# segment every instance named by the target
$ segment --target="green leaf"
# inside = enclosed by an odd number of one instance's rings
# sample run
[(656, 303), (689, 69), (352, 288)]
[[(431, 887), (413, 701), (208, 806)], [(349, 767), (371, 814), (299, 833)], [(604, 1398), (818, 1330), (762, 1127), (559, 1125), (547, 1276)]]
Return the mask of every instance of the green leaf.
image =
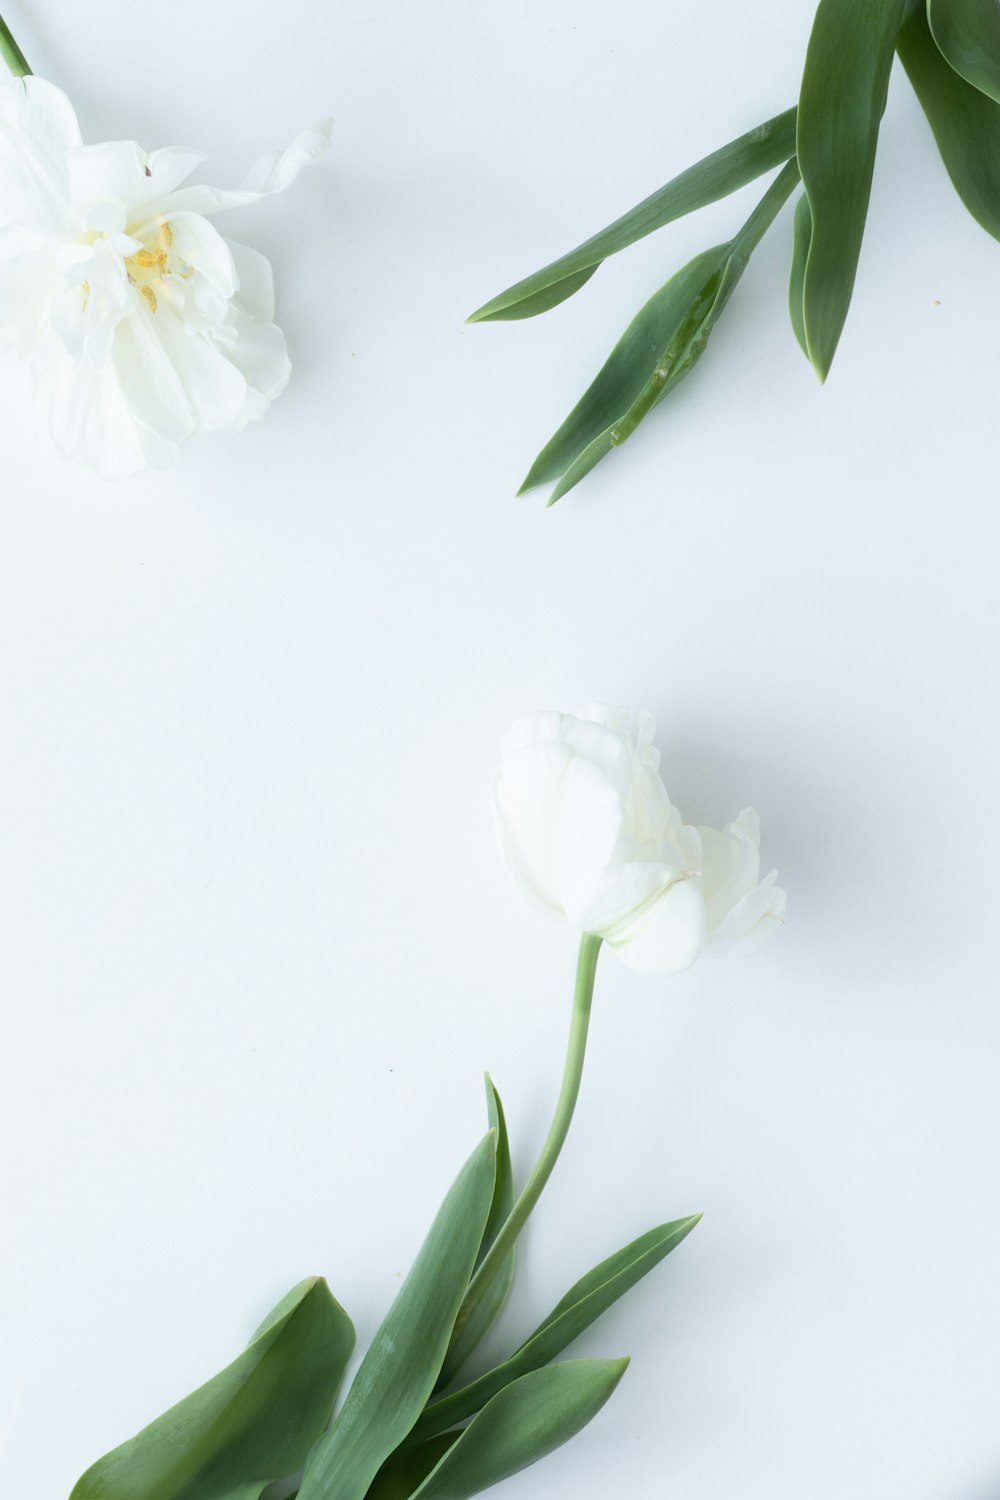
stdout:
[(1000, 240), (1000, 105), (959, 76), (943, 58), (931, 35), (923, 0), (908, 0), (903, 23), (897, 38), (898, 53), (927, 118), (953, 185), (972, 216), (994, 237)]
[(605, 456), (628, 439), (651, 409), (680, 384), (704, 353), (709, 337), (749, 262), (749, 257), (798, 181), (797, 164), (787, 163), (737, 235), (730, 241), (701, 253), (671, 278), (638, 313), (586, 393), (535, 461), (519, 492), (557, 479), (549, 504), (563, 497)]
[(405, 1447), (390, 1455), (376, 1476), (366, 1496), (366, 1500), (407, 1500), (461, 1435), (457, 1430), (436, 1436), (414, 1447)]
[(342, 1408), (329, 1432), (315, 1445), (306, 1465), (298, 1500), (361, 1500), (387, 1457), (409, 1433), (432, 1392), (443, 1362), (457, 1313), (469, 1283), (493, 1200), (496, 1170), (496, 1135), (490, 1131), (468, 1160), (445, 1199), (412, 1268), (366, 1354)]
[(927, 0), (926, 12), (933, 39), (950, 67), (976, 88), (996, 100), (1000, 100), (1000, 11), (995, 0), (933, 0)]
[(577, 1434), (598, 1412), (616, 1388), (628, 1364), (628, 1359), (572, 1361), (525, 1375), (495, 1396), (469, 1425), (414, 1494), (413, 1500), (465, 1500), (536, 1462)]
[[(499, 1316), (508, 1297), (515, 1270), (515, 1253), (512, 1248), (469, 1320), (454, 1330), (438, 1381), (439, 1388), (449, 1384)], [(510, 1214), (515, 1198), (508, 1134), (501, 1100), (488, 1074), (486, 1081), (488, 1119), (491, 1128), (496, 1132), (497, 1146), (496, 1180), (492, 1205), (476, 1263), (478, 1267)]]
[(794, 108), (766, 122), (687, 169), (633, 209), (575, 249), (506, 290), (471, 315), (469, 322), (508, 320), (534, 316), (563, 301), (583, 286), (605, 259), (665, 225), (722, 198), (783, 163), (795, 154), (795, 112)]
[(829, 372), (850, 305), (867, 214), (880, 121), (884, 108), (903, 0), (820, 0), (808, 47), (798, 111), (797, 136), (798, 161), (811, 208), (812, 230), (803, 283), (803, 326), (807, 352), (822, 382)]
[(312, 1279), (293, 1289), (259, 1329), (245, 1352), (221, 1373), (89, 1469), (73, 1489), (71, 1500), (238, 1500), (256, 1500), (269, 1483), (296, 1473), (328, 1423), (342, 1375), (354, 1346), (354, 1328), (323, 1280)]
[(509, 1360), (467, 1386), (430, 1404), (413, 1431), (413, 1440), (445, 1431), (483, 1407), (498, 1391), (525, 1374), (545, 1366), (571, 1344), (592, 1323), (676, 1248), (699, 1222), (701, 1215), (694, 1215), (659, 1226), (643, 1235), (604, 1261), (577, 1282)]
[(806, 342), (803, 317), (803, 291), (805, 268), (811, 237), (811, 212), (808, 197), (803, 193), (796, 206), (794, 221), (793, 255), (789, 289), (789, 312), (795, 336), (804, 354), (809, 357)]

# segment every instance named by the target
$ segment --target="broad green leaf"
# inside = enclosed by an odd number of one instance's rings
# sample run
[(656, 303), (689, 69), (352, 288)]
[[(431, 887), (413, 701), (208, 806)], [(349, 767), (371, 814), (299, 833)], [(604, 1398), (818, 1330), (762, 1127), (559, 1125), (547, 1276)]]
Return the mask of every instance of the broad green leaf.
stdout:
[(616, 1388), (628, 1364), (628, 1359), (572, 1361), (528, 1374), (502, 1390), (477, 1415), (414, 1494), (413, 1500), (465, 1500), (536, 1462), (573, 1437), (597, 1414)]
[[(508, 1297), (515, 1270), (515, 1253), (513, 1248), (466, 1323), (457, 1322), (438, 1381), (439, 1388), (448, 1385), (497, 1319)], [(514, 1186), (507, 1129), (501, 1099), (488, 1075), (486, 1081), (488, 1119), (490, 1127), (496, 1132), (497, 1148), (496, 1181), (492, 1205), (476, 1264), (480, 1264), (509, 1215), (514, 1204)]]
[(294, 1289), (263, 1324), (244, 1353), (233, 1364), (88, 1470), (75, 1486), (70, 1500), (240, 1500), (256, 1500), (269, 1483), (296, 1473), (328, 1423), (339, 1384), (354, 1345), (354, 1328), (323, 1280), (313, 1279)]
[(527, 1373), (541, 1368), (565, 1350), (578, 1336), (682, 1242), (700, 1220), (699, 1214), (659, 1226), (618, 1251), (578, 1281), (509, 1360), (460, 1390), (434, 1401), (426, 1410), (412, 1433), (414, 1440), (439, 1433), (468, 1418), (507, 1385)]
[(583, 285), (607, 257), (618, 252), (665, 225), (722, 198), (792, 158), (795, 153), (795, 112), (794, 108), (766, 122), (687, 169), (633, 209), (569, 253), (504, 291), (470, 316), (469, 322), (508, 320), (534, 316), (565, 300)]
[(628, 439), (645, 416), (688, 375), (705, 351), (709, 337), (749, 262), (749, 257), (798, 181), (797, 164), (787, 163), (734, 239), (700, 254), (667, 282), (640, 311), (585, 394), (535, 461), (519, 492), (557, 480), (549, 505), (566, 495), (603, 457)]
[(461, 1435), (458, 1430), (438, 1435), (413, 1447), (404, 1447), (391, 1454), (376, 1476), (366, 1496), (366, 1500), (407, 1500)]
[(820, 0), (808, 47), (798, 111), (797, 156), (812, 215), (812, 230), (803, 283), (803, 324), (807, 351), (821, 382), (829, 372), (850, 305), (867, 214), (880, 123), (904, 0)]
[(811, 233), (811, 213), (808, 197), (804, 192), (796, 205), (794, 220), (793, 256), (789, 288), (789, 312), (795, 336), (804, 354), (808, 357), (803, 318), (803, 289), (806, 260), (808, 255)]
[(430, 1396), (444, 1360), (454, 1322), (472, 1274), (492, 1204), (496, 1171), (496, 1135), (490, 1131), (468, 1160), (445, 1199), (412, 1268), (362, 1362), (342, 1408), (329, 1432), (315, 1445), (306, 1465), (298, 1500), (362, 1500), (383, 1463), (409, 1433)]
[(897, 42), (898, 53), (933, 132), (949, 176), (969, 212), (994, 237), (1000, 240), (1000, 105), (959, 76), (943, 58), (930, 32), (923, 0), (908, 0)]
[(926, 13), (933, 38), (950, 67), (975, 87), (995, 100), (1000, 100), (1000, 7), (995, 0), (927, 0)]

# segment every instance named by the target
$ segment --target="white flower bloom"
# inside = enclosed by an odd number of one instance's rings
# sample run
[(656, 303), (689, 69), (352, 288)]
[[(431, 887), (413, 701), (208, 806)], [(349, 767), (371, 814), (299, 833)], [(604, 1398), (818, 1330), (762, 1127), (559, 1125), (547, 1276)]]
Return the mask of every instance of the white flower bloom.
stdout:
[(39, 431), (63, 457), (80, 459), (106, 477), (119, 477), (170, 458), (178, 443), (198, 431), (241, 427), (262, 415), (287, 382), (290, 369), (282, 333), (275, 325), (270, 263), (258, 252), (224, 240), (205, 214), (250, 203), (288, 186), (303, 167), (317, 160), (329, 145), (329, 121), (302, 133), (289, 148), (258, 161), (243, 187), (233, 192), (183, 184), (205, 156), (183, 148), (168, 148), (148, 154), (132, 141), (85, 146), (69, 99), (51, 84), (31, 76), (0, 82), (0, 344), (13, 344), (28, 364), (36, 386)]
[(502, 742), (495, 801), (498, 832), (505, 862), (518, 885), (546, 911), (582, 931), (600, 935), (632, 969), (654, 977), (688, 968), (705, 948), (732, 954), (754, 951), (783, 921), (786, 899), (773, 871), (761, 882), (758, 815), (749, 808), (722, 831), (686, 824), (671, 802), (659, 773), (660, 753), (652, 746), (655, 724), (651, 714), (641, 715), (636, 743), (628, 731), (628, 711), (594, 704), (575, 715), (535, 712), (516, 721)]

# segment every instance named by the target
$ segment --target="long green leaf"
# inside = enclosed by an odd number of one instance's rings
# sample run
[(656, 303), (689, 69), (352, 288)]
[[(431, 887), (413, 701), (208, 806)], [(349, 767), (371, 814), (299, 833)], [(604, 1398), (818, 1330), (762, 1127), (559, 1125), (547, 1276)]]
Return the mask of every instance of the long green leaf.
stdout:
[(436, 1436), (413, 1447), (405, 1446), (390, 1455), (379, 1471), (366, 1495), (366, 1500), (407, 1500), (436, 1466), (440, 1460), (461, 1435), (458, 1430)]
[(525, 1375), (494, 1397), (470, 1424), (415, 1493), (412, 1500), (464, 1500), (531, 1465), (573, 1437), (597, 1414), (616, 1388), (628, 1364), (628, 1359), (572, 1361)]
[[(512, 1248), (472, 1315), (452, 1337), (437, 1385), (443, 1387), (449, 1384), (499, 1316), (508, 1297), (515, 1271), (515, 1252)], [(478, 1267), (511, 1212), (515, 1197), (508, 1135), (501, 1099), (488, 1075), (486, 1081), (488, 1121), (497, 1138), (496, 1182), (490, 1213), (477, 1260)]]
[(953, 185), (972, 216), (994, 237), (1000, 240), (1000, 105), (959, 76), (946, 62), (931, 36), (923, 0), (909, 0), (897, 41), (898, 53), (930, 125)]
[(496, 1135), (490, 1131), (469, 1159), (447, 1195), (412, 1268), (362, 1362), (343, 1407), (329, 1432), (316, 1444), (306, 1465), (298, 1500), (361, 1500), (387, 1457), (409, 1433), (432, 1392), (446, 1352), (457, 1313), (469, 1283), (493, 1200), (496, 1164)]
[(762, 124), (687, 169), (620, 218), (569, 253), (504, 291), (471, 315), (469, 322), (508, 320), (534, 316), (565, 300), (587, 282), (604, 260), (665, 225), (722, 198), (783, 163), (795, 154), (795, 112), (794, 108)]
[(553, 504), (575, 486), (602, 458), (626, 441), (649, 411), (681, 383), (702, 356), (711, 334), (742, 275), (754, 249), (799, 180), (795, 161), (787, 163), (733, 240), (700, 254), (680, 271), (640, 310), (590, 387), (534, 463), (519, 492), (557, 479), (549, 504)]
[(313, 1278), (293, 1290), (263, 1324), (244, 1353), (225, 1370), (89, 1469), (75, 1486), (70, 1500), (237, 1500), (256, 1500), (267, 1485), (297, 1472), (329, 1420), (336, 1394), (354, 1344), (354, 1327), (323, 1281)]
[(927, 0), (927, 17), (934, 40), (949, 65), (972, 85), (995, 100), (1000, 100), (1000, 10), (995, 0)]
[(415, 1441), (444, 1431), (469, 1417), (507, 1385), (527, 1373), (541, 1368), (565, 1350), (578, 1336), (682, 1242), (700, 1220), (699, 1214), (658, 1226), (613, 1254), (579, 1280), (528, 1338), (511, 1359), (460, 1390), (439, 1399), (429, 1405), (411, 1435)]
[(808, 48), (798, 110), (797, 135), (798, 161), (811, 208), (812, 230), (803, 283), (803, 326), (808, 354), (821, 381), (828, 375), (850, 305), (867, 214), (880, 123), (904, 0), (820, 0)]
[(789, 312), (795, 336), (804, 354), (808, 357), (803, 317), (803, 291), (806, 261), (808, 256), (811, 234), (811, 212), (808, 197), (804, 192), (796, 205), (794, 220), (794, 233), (792, 266), (789, 287)]

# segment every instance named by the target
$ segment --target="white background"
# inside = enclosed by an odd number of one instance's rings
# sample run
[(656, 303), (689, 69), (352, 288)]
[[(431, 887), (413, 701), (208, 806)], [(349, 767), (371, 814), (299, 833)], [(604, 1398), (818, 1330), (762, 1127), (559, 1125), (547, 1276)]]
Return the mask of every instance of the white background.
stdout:
[(10, 2), (5, 12), (35, 66), (74, 94), (87, 136), (208, 148), (207, 180), (235, 184), (255, 157), (328, 111), (337, 118), (332, 156), (282, 198), (230, 217), (236, 235), (271, 255), (295, 370), (291, 387), (259, 429), (190, 446), (177, 468), (112, 487), (64, 469), (35, 445), (23, 375), (3, 355), (0, 529), (0, 1125), (0, 1481), (4, 1495), (63, 1500), (82, 1468), (234, 1356), (266, 1308), (306, 1273), (324, 1273), (368, 1339), (457, 1167), (484, 1127), (480, 1073), (488, 1065), (505, 1098), (522, 1173), (543, 1137), (561, 1065), (576, 942), (521, 903), (494, 853), (489, 807), (496, 741), (517, 712), (602, 698), (655, 710), (671, 795), (693, 819), (722, 822), (753, 801), (791, 904), (783, 937), (753, 961), (705, 963), (670, 984), (643, 982), (604, 958), (582, 1103), (562, 1164), (525, 1237), (520, 1280), (498, 1348), (518, 1340), (589, 1265), (656, 1221), (703, 1208), (695, 1235), (576, 1348), (634, 1359), (619, 1393), (583, 1437), (503, 1490), (513, 1498), (663, 1494), (700, 1500), (988, 1500), (1000, 1483), (1000, 1322), (996, 953), (998, 527), (996, 465), (1000, 252), (956, 201), (903, 75), (894, 74), (855, 302), (832, 377), (822, 391), (795, 346), (785, 310), (790, 214), (763, 243), (698, 372), (631, 442), (555, 509), (513, 491), (639, 304), (694, 252), (731, 234), (754, 200), (754, 187), (610, 262), (578, 297), (534, 323), (466, 328), (462, 318), (487, 297), (589, 234), (700, 155), (794, 102), (812, 7), (795, 3), (363, 0), (67, 6)]

